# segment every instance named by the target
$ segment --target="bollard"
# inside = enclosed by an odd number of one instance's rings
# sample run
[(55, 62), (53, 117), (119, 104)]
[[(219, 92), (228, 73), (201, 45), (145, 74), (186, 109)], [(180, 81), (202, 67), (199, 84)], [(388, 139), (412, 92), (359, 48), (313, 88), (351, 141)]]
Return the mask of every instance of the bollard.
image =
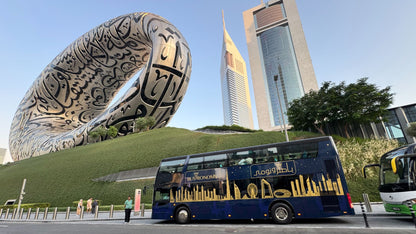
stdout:
[(37, 220), (39, 215), (39, 207), (37, 207), (35, 215), (35, 219)]
[(19, 219), (22, 219), (23, 214), (24, 210), (24, 208), (21, 208), (20, 210)]
[(99, 208), (98, 204), (95, 208), (94, 214), (94, 218), (97, 219), (98, 217), (98, 212)]
[(367, 212), (372, 212), (372, 209), (369, 197), (368, 198), (368, 194), (364, 193), (362, 194), (363, 196), (364, 202), (366, 209)]
[(56, 206), (53, 214), (52, 220), (56, 220), (57, 212), (57, 208)]
[(8, 217), (10, 209), (8, 208), (7, 208), (5, 216), (5, 219), (8, 219)]
[(17, 212), (17, 208), (15, 208), (13, 209), (12, 218), (10, 219), (14, 219), (17, 217), (15, 217)]
[(366, 228), (370, 228), (370, 226), (369, 226), (367, 218), (364, 207), (362, 203), (363, 202), (360, 202), (360, 206), (362, 211), (363, 216), (366, 227)]
[(80, 215), (80, 219), (83, 219), (84, 211), (84, 206), (82, 206), (81, 209)]
[(113, 218), (113, 215), (114, 205), (111, 205), (110, 208), (109, 218)]
[(65, 219), (69, 219), (70, 213), (70, 207), (67, 207)]
[(407, 204), (409, 209), (411, 213), (412, 219), (415, 225), (415, 229), (416, 227), (416, 223), (415, 210), (413, 208), (412, 201), (408, 200), (410, 201), (407, 201)]
[(1, 208), (0, 211), (0, 220), (3, 214), (3, 208)]
[(145, 210), (144, 212), (145, 208), (145, 204), (143, 202), (141, 205), (141, 217), (144, 217), (144, 214)]
[(48, 207), (46, 207), (44, 213), (43, 219), (46, 220), (48, 215)]
[(28, 210), (27, 214), (26, 219), (30, 219), (31, 213), (31, 208), (28, 208)]

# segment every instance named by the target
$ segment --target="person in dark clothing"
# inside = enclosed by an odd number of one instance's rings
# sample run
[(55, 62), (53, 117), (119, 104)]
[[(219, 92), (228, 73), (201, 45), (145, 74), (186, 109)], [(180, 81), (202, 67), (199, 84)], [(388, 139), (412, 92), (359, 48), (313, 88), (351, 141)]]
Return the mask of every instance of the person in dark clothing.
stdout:
[(98, 203), (96, 199), (94, 199), (94, 201), (92, 203), (92, 214), (95, 214), (96, 208), (98, 205)]

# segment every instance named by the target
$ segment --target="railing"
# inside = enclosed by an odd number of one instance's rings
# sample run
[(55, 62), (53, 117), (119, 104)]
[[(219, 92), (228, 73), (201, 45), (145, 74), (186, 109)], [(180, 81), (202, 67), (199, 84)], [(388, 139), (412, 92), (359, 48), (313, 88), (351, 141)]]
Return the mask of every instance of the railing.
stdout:
[[(52, 207), (50, 210), (48, 207), (40, 210), (40, 208), (36, 208), (35, 215), (32, 215), (33, 212), (32, 208), (25, 209), (20, 207), (20, 210), (7, 208), (8, 209), (0, 209), (0, 220), (13, 220), (17, 221), (30, 220), (39, 220), (40, 218), (39, 216), (43, 214), (42, 220), (61, 220), (88, 219), (98, 219), (100, 214), (101, 217), (109, 217), (105, 219), (119, 219), (124, 218), (124, 212), (119, 211), (117, 216), (113, 215), (116, 213), (114, 209), (114, 205), (111, 205), (109, 211), (100, 211), (98, 205), (92, 213), (85, 214), (83, 206), (79, 215), (77, 215), (74, 211), (71, 215), (71, 207), (67, 207), (66, 211), (59, 212), (57, 207), (53, 208), (53, 213), (51, 219), (49, 213), (49, 209), (52, 213)], [(140, 212), (137, 214), (144, 218), (145, 212), (144, 205), (142, 202)]]

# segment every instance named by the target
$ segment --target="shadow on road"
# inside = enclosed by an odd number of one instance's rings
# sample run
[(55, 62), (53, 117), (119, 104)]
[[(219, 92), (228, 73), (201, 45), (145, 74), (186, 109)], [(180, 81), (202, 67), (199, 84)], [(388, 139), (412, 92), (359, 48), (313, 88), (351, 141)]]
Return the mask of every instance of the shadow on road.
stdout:
[[(198, 224), (211, 225), (216, 224), (214, 225), (232, 224), (239, 225), (243, 224), (247, 225), (254, 224), (252, 225), (267, 224), (276, 224), (270, 219), (268, 220), (249, 220), (245, 219), (243, 220), (194, 220), (189, 224)], [(294, 219), (291, 224), (325, 224), (329, 223), (334, 224), (345, 224), (349, 222), (347, 221), (336, 218), (319, 218), (315, 219)], [(175, 224), (175, 222), (171, 220), (167, 221), (156, 222), (158, 223), (156, 224)]]

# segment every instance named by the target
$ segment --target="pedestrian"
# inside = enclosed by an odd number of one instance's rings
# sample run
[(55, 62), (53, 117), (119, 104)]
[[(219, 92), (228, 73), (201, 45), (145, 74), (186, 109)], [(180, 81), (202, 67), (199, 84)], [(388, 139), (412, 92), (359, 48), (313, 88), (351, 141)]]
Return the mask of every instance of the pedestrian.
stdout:
[(92, 203), (92, 214), (95, 214), (96, 208), (98, 205), (98, 203), (96, 199), (94, 199), (94, 201)]
[(130, 216), (133, 205), (132, 201), (130, 196), (129, 195), (127, 200), (126, 200), (124, 204), (125, 212), (125, 223), (131, 222), (130, 221)]
[(83, 206), (83, 199), (80, 199), (80, 200), (77, 205), (77, 215), (80, 215), (81, 214), (81, 210)]
[(91, 198), (87, 200), (87, 212), (91, 212), (92, 204), (93, 199)]

